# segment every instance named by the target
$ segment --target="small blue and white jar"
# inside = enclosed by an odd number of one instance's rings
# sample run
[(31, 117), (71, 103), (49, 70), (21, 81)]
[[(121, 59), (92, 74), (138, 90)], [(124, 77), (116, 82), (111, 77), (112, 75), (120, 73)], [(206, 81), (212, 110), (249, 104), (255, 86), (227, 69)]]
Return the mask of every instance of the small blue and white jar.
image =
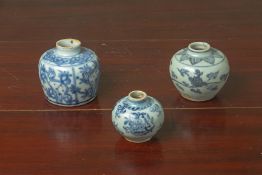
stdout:
[(164, 112), (162, 107), (160, 103), (156, 99), (152, 97), (147, 95), (146, 93), (142, 91), (137, 90), (129, 93), (129, 95), (123, 98), (118, 101), (113, 109), (112, 114), (112, 120), (113, 124), (116, 129), (121, 135), (125, 137), (125, 139), (131, 142), (139, 143), (149, 141), (157, 132), (161, 127), (164, 121)]
[(87, 48), (81, 46), (81, 41), (74, 39), (63, 39), (56, 42), (56, 48), (53, 48), (45, 52), (41, 57), (39, 63), (39, 76), (42, 86), (45, 95), (49, 102), (57, 105), (66, 106), (76, 106), (80, 105), (85, 104), (91, 101), (96, 97), (98, 86), (100, 74), (98, 57), (93, 51)]
[(201, 42), (194, 42), (190, 43), (188, 47), (180, 50), (172, 57), (169, 69), (171, 78), (174, 84), (183, 97), (189, 100), (194, 101), (206, 101), (214, 98), (226, 82), (229, 75), (230, 67), (226, 56), (222, 52), (217, 49), (210, 47), (209, 43)]

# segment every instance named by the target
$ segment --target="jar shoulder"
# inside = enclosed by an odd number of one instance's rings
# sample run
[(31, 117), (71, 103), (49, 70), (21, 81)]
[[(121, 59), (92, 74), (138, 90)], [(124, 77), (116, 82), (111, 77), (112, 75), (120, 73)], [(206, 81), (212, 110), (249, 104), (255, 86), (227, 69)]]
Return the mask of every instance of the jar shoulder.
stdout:
[(170, 65), (178, 66), (193, 67), (203, 68), (214, 67), (219, 67), (225, 65), (223, 64), (228, 64), (228, 62), (227, 58), (224, 54), (224, 53), (217, 49), (213, 48), (209, 51), (205, 53), (194, 53), (189, 50), (190, 49), (185, 48), (180, 50), (173, 55), (171, 59)]
[(207, 57), (193, 57), (189, 55), (183, 56), (184, 55), (180, 53), (182, 52), (186, 52), (182, 49), (172, 56), (170, 63), (170, 71), (175, 71), (186, 70), (189, 72), (195, 72), (196, 70), (207, 71), (217, 71), (221, 70), (225, 71), (229, 71), (230, 69), (229, 63), (227, 58), (221, 51), (217, 50), (214, 51), (220, 54), (214, 54)]
[(99, 64), (99, 60), (95, 52), (90, 49), (83, 47), (82, 47), (80, 53), (73, 56), (71, 56), (67, 57), (56, 54), (56, 49), (54, 48), (48, 50), (42, 54), (40, 58), (39, 63), (53, 65), (53, 66), (64, 67), (69, 67), (78, 66), (82, 65), (87, 64), (90, 62), (92, 62), (98, 65)]
[(162, 105), (154, 98), (150, 96), (148, 96), (147, 100), (144, 102), (134, 103), (128, 100), (128, 97), (125, 97), (119, 100), (116, 104), (113, 110), (113, 114), (116, 113), (125, 113), (142, 112), (154, 112), (158, 110), (163, 110)]

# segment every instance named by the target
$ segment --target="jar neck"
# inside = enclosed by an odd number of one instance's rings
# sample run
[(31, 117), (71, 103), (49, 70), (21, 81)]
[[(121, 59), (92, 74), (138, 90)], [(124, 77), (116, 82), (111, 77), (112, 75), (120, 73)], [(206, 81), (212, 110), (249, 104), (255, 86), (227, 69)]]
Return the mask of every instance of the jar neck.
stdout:
[(79, 40), (73, 39), (63, 39), (56, 42), (56, 54), (58, 54), (58, 55), (67, 57), (76, 55), (80, 53), (81, 51), (81, 42)]
[(190, 43), (188, 46), (188, 54), (193, 55), (191, 56), (196, 57), (200, 56), (202, 57), (209, 56), (211, 53), (212, 55), (211, 51), (211, 47), (208, 43), (204, 42), (192, 42), (194, 43)]
[(141, 103), (145, 102), (148, 98), (147, 94), (144, 92), (139, 90), (135, 90), (135, 91), (130, 92), (128, 96), (128, 100), (132, 102), (133, 103)]

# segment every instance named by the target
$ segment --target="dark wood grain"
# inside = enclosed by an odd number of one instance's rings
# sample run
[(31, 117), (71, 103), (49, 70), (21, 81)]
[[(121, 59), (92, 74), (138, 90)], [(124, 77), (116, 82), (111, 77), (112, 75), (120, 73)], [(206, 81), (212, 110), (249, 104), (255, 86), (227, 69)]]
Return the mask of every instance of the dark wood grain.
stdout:
[(130, 143), (123, 139), (114, 129), (111, 123), (111, 115), (110, 111), (101, 111), (41, 112), (1, 112), (0, 133), (0, 174), (10, 175), (17, 174), (23, 175), (34, 174), (55, 174), (59, 175), (80, 174), (174, 174), (191, 175), (192, 171), (196, 175), (209, 175), (214, 173), (229, 175), (236, 174), (240, 175), (259, 174), (262, 172), (262, 134), (261, 121), (262, 110), (222, 110), (165, 110), (166, 116), (164, 125), (155, 138), (150, 142), (143, 144), (138, 144)]
[[(225, 175), (262, 175), (262, 95), (261, 91), (262, 81), (262, 25), (262, 1), (254, 0), (213, 1), (203, 0), (194, 1), (190, 0), (77, 0), (72, 1), (60, 0), (0, 0), (0, 156), (0, 175), (73, 175), (99, 174), (103, 175), (120, 174), (151, 174), (208, 175), (212, 174)], [(100, 58), (102, 73), (98, 96), (92, 103), (72, 108), (58, 107), (48, 103), (45, 99), (39, 81), (37, 67), (40, 55), (55, 44), (57, 40), (70, 37), (81, 40), (83, 45), (94, 50)], [(230, 78), (225, 86), (215, 99), (201, 103), (191, 102), (180, 97), (169, 77), (168, 66), (173, 53), (194, 41), (205, 41), (224, 52), (228, 57), (231, 68)], [(141, 144), (129, 143), (116, 132), (111, 123), (111, 110), (117, 100), (133, 89), (140, 89), (157, 98), (164, 106), (166, 115), (163, 127), (152, 141)]]
[(119, 0), (91, 0), (87, 1), (83, 0), (68, 1), (64, 0), (47, 0), (43, 1), (37, 0), (2, 0), (0, 3), (0, 21), (1, 29), (0, 38), (4, 41), (23, 41), (56, 40), (70, 36), (84, 40), (130, 40), (153, 39), (220, 39), (243, 38), (256, 38), (262, 36), (262, 24), (261, 20), (262, 12), (262, 2), (257, 0), (210, 1), (206, 0), (195, 1), (191, 0), (142, 0), (125, 1)]

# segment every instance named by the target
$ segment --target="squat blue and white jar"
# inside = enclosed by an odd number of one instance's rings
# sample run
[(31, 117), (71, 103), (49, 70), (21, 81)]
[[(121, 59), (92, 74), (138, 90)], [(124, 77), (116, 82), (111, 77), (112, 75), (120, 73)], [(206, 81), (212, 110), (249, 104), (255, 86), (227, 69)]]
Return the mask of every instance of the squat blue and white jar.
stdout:
[(142, 91), (137, 90), (129, 93), (129, 95), (123, 98), (118, 101), (113, 109), (112, 114), (112, 120), (113, 124), (117, 131), (129, 141), (137, 143), (145, 142), (151, 139), (157, 132), (161, 127), (164, 121), (164, 112), (162, 107), (160, 103), (156, 99), (152, 97), (147, 95), (146, 93)]
[(56, 42), (56, 47), (51, 49), (47, 51), (41, 56), (39, 64), (39, 75), (43, 90), (45, 95), (49, 102), (57, 105), (66, 106), (76, 106), (80, 105), (85, 104), (91, 101), (96, 97), (98, 86), (100, 74), (98, 58), (96, 54), (91, 50), (87, 48), (81, 46), (81, 41), (74, 39), (63, 39)]
[(183, 97), (192, 101), (206, 101), (211, 99), (215, 97), (216, 95), (224, 85), (229, 75), (230, 67), (226, 56), (222, 52), (217, 49), (210, 47), (209, 43), (201, 42), (192, 42), (188, 47), (178, 51), (179, 52), (175, 53), (171, 60), (170, 67), (169, 67), (171, 78), (174, 84)]

